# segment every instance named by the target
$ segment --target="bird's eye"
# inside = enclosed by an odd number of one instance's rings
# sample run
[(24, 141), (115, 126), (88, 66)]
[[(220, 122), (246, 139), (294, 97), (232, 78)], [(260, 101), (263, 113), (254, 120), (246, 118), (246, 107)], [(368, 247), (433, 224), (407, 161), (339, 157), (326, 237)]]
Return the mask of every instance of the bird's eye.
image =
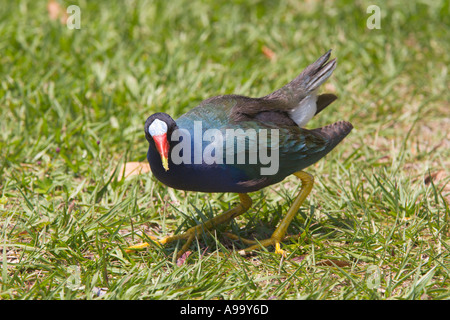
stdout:
[(162, 135), (163, 134), (167, 133), (168, 128), (166, 123), (165, 122), (158, 119), (155, 119), (149, 127), (148, 129), (148, 133), (152, 136)]

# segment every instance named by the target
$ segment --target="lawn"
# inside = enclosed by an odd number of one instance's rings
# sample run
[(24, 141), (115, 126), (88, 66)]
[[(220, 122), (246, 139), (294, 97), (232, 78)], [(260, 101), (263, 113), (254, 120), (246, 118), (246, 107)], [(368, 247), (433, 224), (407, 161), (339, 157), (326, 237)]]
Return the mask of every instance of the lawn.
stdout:
[[(0, 223), (1, 299), (450, 299), (450, 243), (449, 212), (450, 188), (450, 94), (448, 77), (450, 62), (450, 5), (448, 1), (237, 1), (2, 1), (0, 8)], [(270, 235), (300, 189), (295, 176), (251, 195), (254, 206), (242, 216), (193, 242), (187, 259), (176, 260), (175, 253), (183, 243), (158, 246), (135, 252), (125, 252), (126, 247), (147, 240), (150, 235), (161, 237), (180, 232), (235, 205), (239, 199), (236, 194), (210, 194), (179, 191), (164, 186), (146, 171), (123, 178), (123, 166), (135, 162), (145, 163), (148, 145), (142, 128), (148, 115), (162, 110), (176, 118), (210, 96), (233, 93), (255, 97), (264, 96), (287, 83), (330, 48), (339, 65), (322, 90), (334, 93), (340, 98), (307, 124), (310, 129), (342, 120), (350, 121), (356, 128), (331, 154), (305, 170), (315, 177), (316, 184), (287, 232), (295, 236), (282, 243), (288, 254), (284, 259), (270, 248), (243, 257), (237, 252), (246, 245), (223, 236), (226, 230), (262, 240)], [(79, 7), (79, 28), (72, 28), (77, 12), (65, 13), (70, 4)], [(370, 5), (377, 5), (380, 13), (378, 25), (373, 26), (376, 11), (367, 10)]]

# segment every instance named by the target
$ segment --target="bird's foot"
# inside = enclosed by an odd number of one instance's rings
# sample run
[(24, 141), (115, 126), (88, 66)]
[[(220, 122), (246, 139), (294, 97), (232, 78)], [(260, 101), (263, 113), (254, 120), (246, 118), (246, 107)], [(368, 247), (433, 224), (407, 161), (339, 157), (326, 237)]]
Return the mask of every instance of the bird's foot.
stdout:
[(250, 252), (263, 247), (274, 246), (275, 246), (275, 253), (279, 254), (284, 257), (286, 257), (287, 253), (282, 249), (281, 248), (281, 241), (282, 240), (277, 237), (272, 236), (271, 238), (262, 240), (261, 241), (246, 239), (247, 238), (242, 238), (231, 233), (225, 233), (224, 235), (234, 240), (239, 240), (246, 244), (250, 245), (250, 246), (244, 249), (239, 251), (239, 254), (244, 255)]
[[(144, 249), (150, 246), (151, 244), (147, 242), (145, 242), (143, 243), (137, 244), (129, 247), (124, 250), (124, 251), (128, 253), (138, 250)], [(161, 245), (165, 243), (165, 240), (166, 238), (161, 239), (154, 236), (148, 236), (154, 243), (159, 244)]]
[[(154, 237), (150, 237), (151, 240), (161, 245), (164, 245), (171, 242), (179, 240), (185, 240), (186, 242), (178, 252), (177, 255), (177, 259), (181, 257), (188, 249), (193, 240), (198, 236), (206, 231), (213, 229), (218, 225), (225, 223), (239, 215), (243, 214), (245, 212), (251, 207), (252, 201), (250, 197), (246, 194), (239, 194), (240, 200), (240, 204), (217, 216), (199, 225), (190, 228), (185, 232), (181, 234), (172, 236), (168, 236), (164, 238), (160, 239)], [(151, 245), (148, 243), (143, 243), (126, 248), (125, 252), (129, 252), (145, 248)]]
[[(197, 226), (189, 228), (187, 231), (181, 234), (172, 236), (168, 236), (161, 239), (151, 236), (149, 238), (159, 245), (164, 245), (171, 242), (179, 240), (186, 240), (186, 241), (182, 248), (178, 251), (177, 255), (177, 259), (181, 257), (185, 253), (196, 236), (198, 236), (203, 230), (203, 225), (197, 225)], [(128, 247), (125, 251), (130, 252), (137, 250), (143, 249), (150, 246), (149, 242), (139, 244)]]
[(249, 252), (253, 251), (262, 247), (275, 246), (275, 253), (279, 254), (285, 258), (287, 254), (285, 250), (281, 249), (281, 247), (280, 243), (281, 243), (280, 239), (279, 239), (272, 237), (271, 238), (262, 240), (261, 241), (257, 241), (257, 243), (244, 249), (239, 251), (239, 254), (244, 255), (248, 253)]

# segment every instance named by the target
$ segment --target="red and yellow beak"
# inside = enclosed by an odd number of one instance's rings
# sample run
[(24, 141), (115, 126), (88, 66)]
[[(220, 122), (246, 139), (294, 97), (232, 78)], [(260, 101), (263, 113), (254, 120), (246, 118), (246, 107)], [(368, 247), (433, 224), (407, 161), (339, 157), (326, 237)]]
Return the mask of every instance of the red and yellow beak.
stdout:
[(153, 136), (156, 148), (160, 155), (163, 167), (164, 167), (165, 171), (168, 171), (169, 169), (168, 163), (169, 145), (167, 138), (167, 134), (165, 132), (164, 134), (158, 135)]

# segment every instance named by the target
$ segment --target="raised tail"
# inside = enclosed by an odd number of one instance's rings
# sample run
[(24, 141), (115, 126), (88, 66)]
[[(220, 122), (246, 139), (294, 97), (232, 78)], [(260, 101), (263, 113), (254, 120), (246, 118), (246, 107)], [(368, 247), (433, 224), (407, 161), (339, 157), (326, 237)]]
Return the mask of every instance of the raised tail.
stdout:
[(327, 62), (331, 54), (331, 50), (330, 50), (322, 56), (315, 62), (307, 67), (302, 73), (289, 84), (293, 89), (298, 88), (302, 89), (307, 92), (310, 92), (315, 90), (329, 78), (335, 69), (337, 65), (336, 58), (331, 60), (332, 61)]
[(331, 50), (330, 50), (302, 71), (302, 73), (289, 83), (283, 87), (267, 96), (264, 98), (271, 99), (281, 99), (295, 106), (304, 98), (311, 94), (314, 91), (330, 77), (337, 65), (336, 58), (329, 61)]
[(289, 83), (278, 90), (263, 98), (270, 101), (278, 101), (282, 103), (289, 116), (299, 127), (303, 127), (318, 113), (335, 100), (338, 98), (332, 94), (327, 94), (317, 95), (318, 88), (331, 76), (337, 65), (336, 59), (329, 60), (332, 51), (330, 50), (313, 63), (304, 69), (302, 73)]

